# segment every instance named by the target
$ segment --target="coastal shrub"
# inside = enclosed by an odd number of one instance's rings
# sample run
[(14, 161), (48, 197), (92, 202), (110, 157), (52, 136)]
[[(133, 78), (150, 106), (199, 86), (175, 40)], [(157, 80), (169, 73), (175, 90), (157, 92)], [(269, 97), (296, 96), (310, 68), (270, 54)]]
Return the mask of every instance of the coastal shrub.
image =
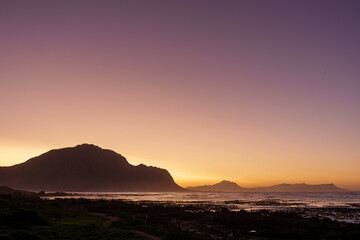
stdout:
[(12, 240), (12, 238), (8, 237), (10, 236), (0, 235), (0, 240)]
[(11, 232), (11, 236), (13, 240), (41, 240), (37, 235), (23, 231), (17, 231), (12, 233)]
[(176, 232), (170, 231), (172, 232), (167, 232), (164, 237), (163, 240), (185, 240), (183, 239), (192, 240), (199, 240), (203, 238), (199, 238), (199, 237), (189, 233), (181, 232)]
[(10, 227), (20, 228), (24, 228), (30, 226), (46, 226), (51, 224), (36, 211), (34, 210), (25, 210), (21, 209), (16, 211), (11, 214), (4, 215), (1, 220), (2, 225)]

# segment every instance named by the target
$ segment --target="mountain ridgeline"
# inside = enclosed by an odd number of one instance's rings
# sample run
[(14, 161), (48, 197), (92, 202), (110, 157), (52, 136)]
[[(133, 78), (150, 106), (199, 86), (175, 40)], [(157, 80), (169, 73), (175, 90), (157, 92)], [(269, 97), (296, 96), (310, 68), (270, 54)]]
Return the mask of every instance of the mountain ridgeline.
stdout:
[(23, 163), (9, 167), (0, 167), (0, 185), (7, 186), (12, 188), (28, 190), (61, 191), (74, 191), (85, 192), (96, 191), (100, 192), (119, 191), (184, 191), (184, 189), (175, 183), (172, 177), (167, 170), (141, 164), (137, 166), (129, 164), (125, 157), (113, 151), (104, 149), (94, 145), (87, 144), (83, 144), (71, 148), (67, 148), (52, 150), (37, 157), (35, 157)]
[(345, 189), (341, 189), (333, 184), (309, 185), (304, 183), (294, 184), (281, 184), (267, 187), (247, 188), (240, 187), (240, 186), (233, 182), (228, 181), (224, 181), (217, 183), (213, 185), (206, 185), (194, 187), (187, 187), (188, 190), (204, 192), (333, 192), (346, 191)]
[[(224, 181), (211, 185), (183, 188), (176, 184), (167, 170), (141, 164), (137, 166), (129, 164), (125, 157), (111, 150), (103, 149), (97, 146), (89, 144), (82, 144), (74, 147), (52, 150), (39, 156), (30, 159), (23, 163), (8, 167), (0, 167), (0, 186), (7, 186), (11, 188), (26, 190), (41, 191), (95, 192), (158, 191), (170, 191), (174, 192), (179, 191), (222, 192), (326, 192), (345, 191), (332, 184), (310, 185), (302, 183), (300, 184), (281, 184), (268, 187), (247, 188), (241, 187), (234, 182)], [(6, 192), (9, 188), (4, 188)]]

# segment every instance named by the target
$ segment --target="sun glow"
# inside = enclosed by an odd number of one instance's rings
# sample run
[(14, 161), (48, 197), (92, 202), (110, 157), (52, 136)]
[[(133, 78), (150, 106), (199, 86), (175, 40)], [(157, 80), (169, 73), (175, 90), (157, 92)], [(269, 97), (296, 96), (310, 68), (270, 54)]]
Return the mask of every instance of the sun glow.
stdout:
[(30, 158), (37, 156), (49, 150), (50, 149), (41, 148), (21, 147), (6, 147), (2, 146), (0, 146), (0, 166), (10, 166), (21, 163), (29, 159)]
[(137, 165), (141, 163), (167, 169), (181, 186), (210, 184), (223, 179), (234, 181), (244, 187), (274, 184), (284, 182), (329, 183), (360, 188), (360, 124), (360, 68), (354, 63), (360, 62), (358, 24), (358, 8), (349, 4), (327, 3), (326, 9), (322, 3), (304, 4), (300, 2), (258, 3), (254, 1), (235, 1), (230, 4), (193, 2), (154, 4), (149, 1), (110, 1), (105, 4), (100, 1), (74, 6), (72, 2), (41, 4), (14, 4), (10, 1), (0, 1), (1, 22), (0, 97), (0, 166), (7, 166), (19, 163), (49, 150), (89, 143), (118, 152), (127, 158), (131, 164)]

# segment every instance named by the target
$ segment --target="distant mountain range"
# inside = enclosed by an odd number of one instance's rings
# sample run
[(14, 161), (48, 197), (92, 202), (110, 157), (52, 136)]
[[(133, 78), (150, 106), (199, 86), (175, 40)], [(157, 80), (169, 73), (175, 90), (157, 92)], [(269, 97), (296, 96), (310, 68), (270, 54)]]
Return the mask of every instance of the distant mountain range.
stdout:
[[(111, 150), (103, 149), (97, 146), (90, 144), (84, 144), (73, 147), (52, 150), (37, 157), (32, 158), (25, 162), (20, 164), (8, 167), (0, 167), (0, 186), (5, 186), (16, 189), (35, 191), (89, 192), (144, 191), (187, 191), (226, 192), (319, 192), (346, 191), (343, 189), (339, 188), (333, 184), (309, 185), (303, 183), (299, 184), (281, 184), (268, 187), (248, 188), (241, 187), (234, 182), (224, 181), (211, 185), (183, 188), (176, 184), (167, 170), (141, 164), (137, 166), (129, 164), (125, 157)], [(6, 192), (11, 192), (10, 188), (2, 187), (1, 191)]]
[(137, 166), (129, 164), (125, 157), (113, 151), (104, 149), (94, 145), (88, 144), (83, 144), (74, 147), (52, 150), (37, 157), (32, 158), (25, 162), (20, 164), (8, 167), (0, 167), (0, 185), (6, 186), (17, 189), (38, 191), (42, 190), (47, 191), (78, 191), (82, 192), (101, 191), (187, 191), (175, 183), (172, 177), (167, 170), (141, 164)]
[(294, 184), (281, 184), (267, 187), (247, 188), (240, 187), (240, 186), (233, 182), (228, 181), (224, 181), (217, 183), (213, 185), (208, 185), (192, 187), (186, 188), (193, 191), (216, 192), (330, 192), (347, 191), (344, 189), (342, 189), (332, 184), (309, 185), (304, 183)]
[(222, 181), (213, 185), (207, 185), (192, 187), (187, 187), (187, 189), (194, 191), (199, 191), (218, 192), (238, 192), (243, 191), (244, 188), (240, 187), (240, 186), (233, 182), (227, 181), (223, 180), (225, 181)]

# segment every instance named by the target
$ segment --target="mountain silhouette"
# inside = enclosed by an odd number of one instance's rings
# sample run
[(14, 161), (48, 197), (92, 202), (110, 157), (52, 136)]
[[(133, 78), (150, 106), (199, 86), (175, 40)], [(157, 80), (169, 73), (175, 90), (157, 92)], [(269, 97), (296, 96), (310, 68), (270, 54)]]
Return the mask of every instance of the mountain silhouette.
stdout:
[(39, 156), (32, 158), (25, 162), (20, 164), (8, 167), (0, 167), (0, 185), (5, 185), (12, 188), (37, 191), (41, 190), (50, 191), (101, 191), (105, 192), (110, 191), (183, 191), (184, 189), (176, 184), (167, 170), (141, 164), (137, 166), (129, 164), (125, 157), (111, 150), (107, 150), (91, 144), (83, 144), (74, 147), (52, 150)]
[(333, 184), (325, 184), (313, 185), (302, 183), (293, 184), (289, 184), (283, 183), (284, 184), (280, 184), (268, 187), (260, 187), (251, 189), (254, 191), (263, 192), (328, 192), (347, 191), (344, 189), (340, 188)]
[(186, 189), (194, 191), (217, 192), (329, 192), (346, 191), (345, 189), (341, 189), (333, 184), (309, 185), (304, 183), (294, 184), (285, 184), (287, 183), (267, 187), (247, 188), (240, 187), (240, 186), (233, 182), (227, 181), (223, 181), (213, 185), (208, 185), (192, 187)]
[(193, 187), (188, 187), (187, 189), (195, 191), (201, 191), (220, 192), (238, 192), (243, 191), (244, 188), (243, 188), (236, 184), (236, 183), (224, 180), (220, 182), (213, 185), (208, 185)]

